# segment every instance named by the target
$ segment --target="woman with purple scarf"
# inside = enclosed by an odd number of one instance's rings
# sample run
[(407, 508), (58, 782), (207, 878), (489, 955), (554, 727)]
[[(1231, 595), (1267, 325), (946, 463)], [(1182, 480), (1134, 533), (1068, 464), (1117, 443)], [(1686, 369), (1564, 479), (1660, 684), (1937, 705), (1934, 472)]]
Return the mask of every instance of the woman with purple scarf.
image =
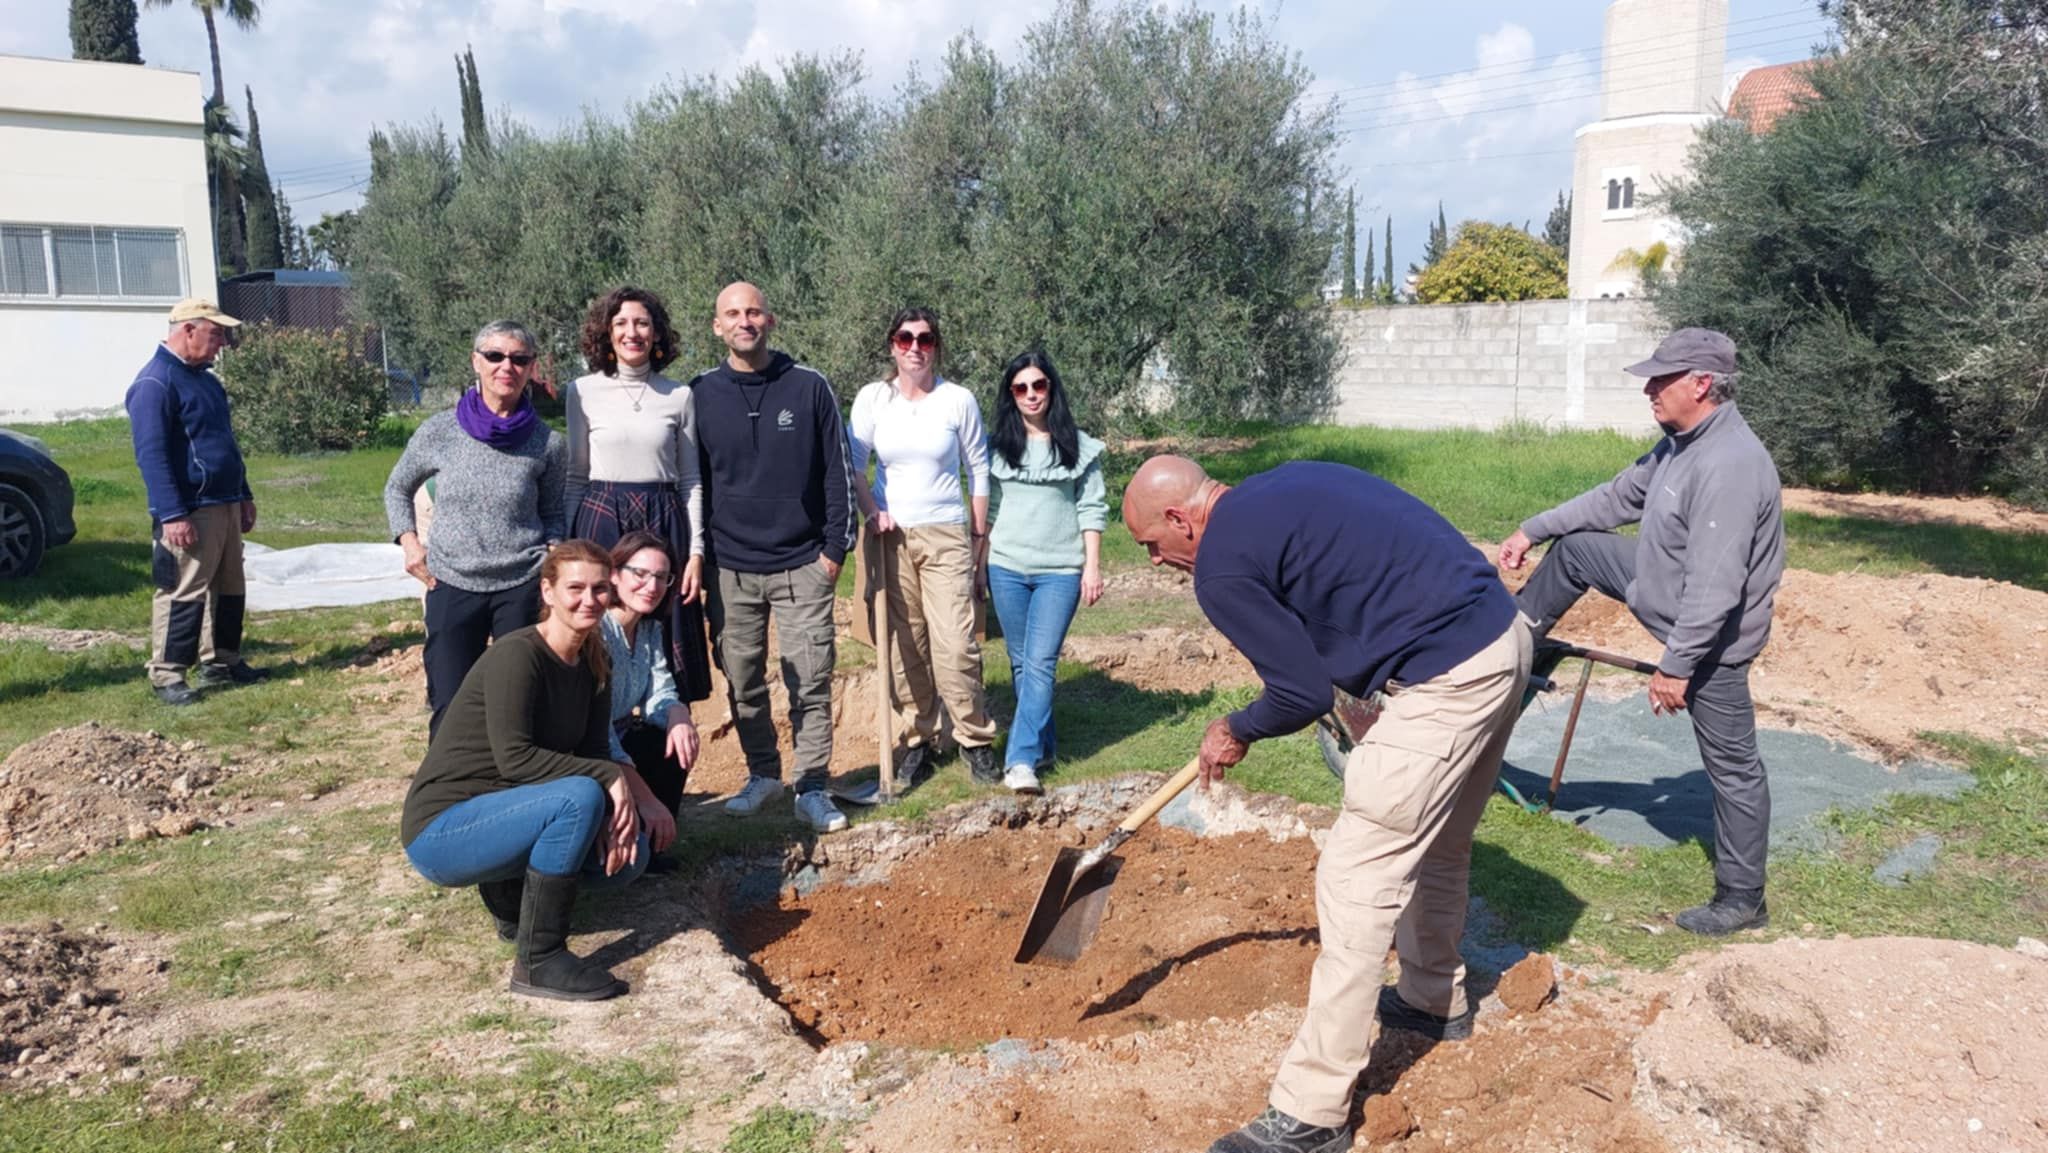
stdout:
[[(469, 671), (491, 641), (535, 623), (539, 616), (539, 574), (549, 546), (564, 538), (565, 441), (538, 418), (527, 390), (538, 345), (524, 325), (500, 320), (483, 326), (473, 341), (472, 366), (477, 380), (453, 409), (428, 418), (413, 435), (384, 488), (385, 507), (393, 537), (404, 551), (406, 570), (426, 584), (424, 661), (432, 732)], [(419, 543), (413, 495), (435, 477), (434, 517), (429, 546)]]

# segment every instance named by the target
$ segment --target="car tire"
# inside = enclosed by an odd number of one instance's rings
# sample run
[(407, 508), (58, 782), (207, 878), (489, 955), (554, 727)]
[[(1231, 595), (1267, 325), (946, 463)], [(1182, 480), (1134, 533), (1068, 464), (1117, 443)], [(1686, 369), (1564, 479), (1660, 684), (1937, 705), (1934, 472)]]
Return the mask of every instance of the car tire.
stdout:
[(0, 484), (0, 579), (23, 577), (35, 572), (42, 561), (46, 545), (46, 528), (41, 510), (27, 493), (11, 485)]

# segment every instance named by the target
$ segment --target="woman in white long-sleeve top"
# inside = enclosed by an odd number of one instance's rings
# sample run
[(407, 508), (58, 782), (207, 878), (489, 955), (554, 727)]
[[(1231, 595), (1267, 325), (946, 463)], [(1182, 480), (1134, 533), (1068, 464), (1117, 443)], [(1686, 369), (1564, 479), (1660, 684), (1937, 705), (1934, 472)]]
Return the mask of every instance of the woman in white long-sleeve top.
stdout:
[(993, 747), (997, 729), (986, 708), (973, 604), (983, 585), (987, 546), (989, 466), (983, 422), (973, 393), (937, 375), (943, 349), (935, 315), (925, 308), (899, 311), (887, 330), (895, 373), (863, 387), (854, 401), (849, 427), (854, 473), (864, 476), (870, 456), (877, 462), (872, 485), (855, 492), (871, 528), (895, 554), (889, 605), (897, 652), (894, 697), (911, 708), (913, 731), (897, 779), (912, 784), (929, 770), (939, 727), (939, 703), (944, 703), (956, 739), (975, 779), (988, 784), (1001, 781)]
[(610, 548), (629, 533), (645, 530), (663, 538), (677, 562), (675, 591), (660, 611), (669, 668), (684, 703), (705, 699), (712, 688), (702, 603), (703, 522), (692, 388), (661, 375), (680, 349), (663, 302), (651, 292), (627, 285), (592, 303), (583, 327), (581, 348), (592, 372), (576, 380), (564, 394), (568, 434), (565, 497), (572, 535)]

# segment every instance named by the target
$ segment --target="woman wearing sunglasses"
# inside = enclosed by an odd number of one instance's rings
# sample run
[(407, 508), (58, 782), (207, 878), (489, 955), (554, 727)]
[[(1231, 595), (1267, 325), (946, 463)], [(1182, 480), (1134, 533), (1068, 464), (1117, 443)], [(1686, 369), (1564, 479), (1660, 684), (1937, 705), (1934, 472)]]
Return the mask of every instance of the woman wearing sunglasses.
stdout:
[[(939, 703), (943, 701), (955, 737), (975, 779), (990, 784), (1000, 780), (992, 747), (997, 730), (986, 709), (974, 608), (987, 544), (988, 462), (983, 423), (973, 393), (937, 375), (944, 348), (934, 313), (922, 307), (899, 311), (888, 328), (888, 344), (895, 368), (891, 376), (862, 387), (853, 404), (849, 426), (853, 471), (864, 477), (870, 456), (876, 461), (872, 486), (855, 490), (870, 529), (892, 555), (893, 581), (887, 592), (897, 652), (894, 699), (912, 711), (912, 733), (896, 780), (910, 786), (929, 772), (939, 732)], [(964, 470), (969, 476), (965, 499), (960, 476)]]
[[(655, 533), (643, 530), (627, 533), (611, 548), (612, 604), (599, 627), (610, 664), (610, 746), (612, 760), (633, 766), (645, 787), (633, 790), (642, 803), (642, 819), (651, 827), (670, 827), (679, 812), (686, 777), (698, 754), (698, 738), (687, 704), (681, 699), (669, 668), (659, 619), (676, 576), (669, 545)], [(649, 863), (650, 872), (673, 872), (673, 858), (657, 857)]]
[(1045, 353), (1033, 351), (1016, 356), (1005, 368), (996, 396), (991, 465), (998, 500), (988, 565), (988, 588), (1007, 643), (1017, 703), (1004, 755), (1003, 785), (1019, 793), (1041, 792), (1038, 770), (1053, 763), (1055, 748), (1052, 700), (1057, 659), (1078, 604), (1094, 605), (1103, 593), (1099, 549), (1107, 514), (1101, 456), (1104, 444), (1077, 429), (1057, 373)]
[(592, 371), (574, 382), (564, 396), (567, 428), (565, 502), (571, 535), (610, 548), (633, 531), (649, 531), (666, 543), (677, 595), (665, 598), (650, 625), (660, 629), (665, 660), (680, 700), (692, 702), (708, 698), (712, 686), (702, 602), (703, 521), (693, 389), (661, 374), (679, 353), (679, 342), (662, 300), (651, 292), (630, 286), (617, 289), (591, 303), (581, 334), (582, 352)]
[[(416, 430), (386, 483), (384, 497), (391, 533), (404, 552), (405, 569), (426, 585), (424, 657), (432, 731), (437, 731), (449, 703), (488, 643), (534, 623), (540, 614), (540, 570), (549, 546), (564, 537), (563, 492), (565, 469), (563, 439), (537, 416), (528, 392), (537, 344), (524, 325), (496, 320), (479, 330), (473, 343), (474, 384), (452, 410), (432, 415)], [(434, 482), (434, 518), (430, 546), (420, 544), (413, 496), (430, 479)]]

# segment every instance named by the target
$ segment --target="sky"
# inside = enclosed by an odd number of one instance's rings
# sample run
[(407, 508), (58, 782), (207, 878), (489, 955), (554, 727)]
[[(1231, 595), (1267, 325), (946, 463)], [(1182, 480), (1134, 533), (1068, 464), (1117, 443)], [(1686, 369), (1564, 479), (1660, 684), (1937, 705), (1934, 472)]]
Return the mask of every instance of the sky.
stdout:
[[(615, 116), (666, 80), (768, 66), (797, 54), (860, 53), (872, 97), (886, 101), (912, 67), (930, 74), (951, 38), (970, 30), (1008, 59), (1016, 57), (1023, 32), (1054, 9), (1053, 0), (376, 0), (271, 0), (256, 31), (222, 27), (222, 62), (231, 101), (241, 116), (243, 85), (253, 86), (269, 171), (284, 188), (300, 224), (358, 204), (368, 171), (366, 142), (372, 126), (439, 119), (460, 127), (453, 56), (468, 44), (475, 54), (487, 106), (545, 130), (573, 121), (587, 108)], [(1368, 226), (1378, 235), (1393, 216), (1397, 270), (1416, 260), (1440, 199), (1450, 222), (1474, 218), (1540, 227), (1557, 194), (1570, 180), (1574, 129), (1597, 118), (1603, 0), (1444, 0), (1428, 5), (1379, 0), (1252, 0), (1247, 5), (1314, 75), (1317, 98), (1336, 100), (1343, 141), (1338, 158), (1358, 199), (1361, 260)], [(1813, 0), (1728, 0), (1727, 69), (1806, 58), (1827, 33)], [(204, 25), (189, 3), (142, 13), (138, 32), (147, 65), (198, 72), (211, 85)], [(7, 0), (11, 18), (0, 24), (0, 54), (69, 57), (66, 0)], [(1237, 2), (1194, 0), (1206, 10), (1233, 11)]]

